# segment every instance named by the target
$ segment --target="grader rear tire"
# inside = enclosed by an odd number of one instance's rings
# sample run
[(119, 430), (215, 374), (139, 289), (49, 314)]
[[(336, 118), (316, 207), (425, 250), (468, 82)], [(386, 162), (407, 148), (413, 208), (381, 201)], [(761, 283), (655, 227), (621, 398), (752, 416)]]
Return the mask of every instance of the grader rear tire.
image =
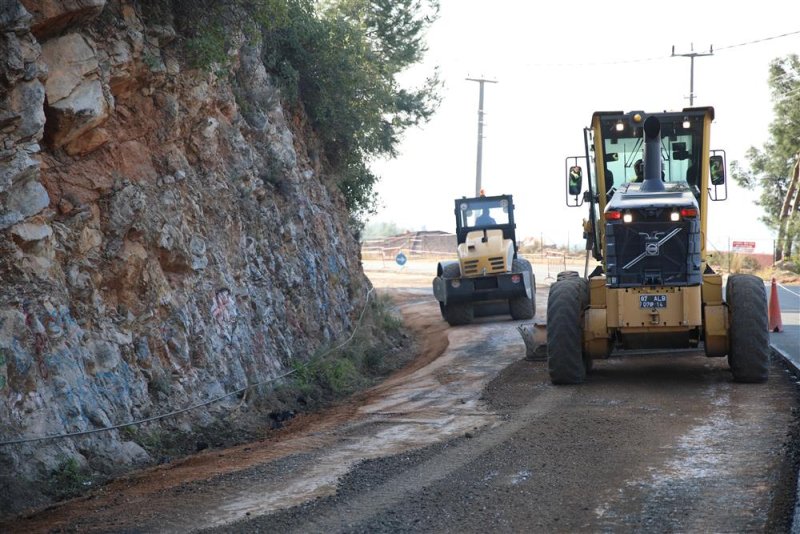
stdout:
[(569, 277), (555, 282), (550, 288), (547, 313), (547, 342), (549, 375), (553, 384), (581, 384), (585, 379), (588, 366), (583, 354), (583, 326), (584, 310), (588, 302), (588, 284), (586, 280), (578, 277)]
[(569, 270), (565, 271), (562, 271), (557, 274), (556, 279), (558, 281), (565, 279), (573, 278), (577, 278), (581, 275), (576, 271)]
[(738, 382), (758, 383), (767, 381), (769, 371), (770, 353), (768, 327), (768, 317), (766, 293), (763, 281), (754, 275), (738, 274), (729, 276), (726, 287), (726, 296), (729, 312), (729, 334), (730, 345), (728, 360), (734, 379)]

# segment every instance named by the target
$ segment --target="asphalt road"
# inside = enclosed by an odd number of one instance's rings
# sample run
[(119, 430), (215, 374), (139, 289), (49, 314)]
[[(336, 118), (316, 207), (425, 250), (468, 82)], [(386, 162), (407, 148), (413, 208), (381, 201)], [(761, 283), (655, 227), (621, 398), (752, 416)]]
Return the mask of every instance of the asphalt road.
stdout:
[[(777, 285), (777, 293), (781, 311), (781, 317), (783, 325), (783, 332), (770, 332), (770, 341), (774, 349), (792, 366), (800, 372), (800, 285), (791, 285), (787, 286)], [(771, 285), (767, 285), (768, 296), (771, 297)]]

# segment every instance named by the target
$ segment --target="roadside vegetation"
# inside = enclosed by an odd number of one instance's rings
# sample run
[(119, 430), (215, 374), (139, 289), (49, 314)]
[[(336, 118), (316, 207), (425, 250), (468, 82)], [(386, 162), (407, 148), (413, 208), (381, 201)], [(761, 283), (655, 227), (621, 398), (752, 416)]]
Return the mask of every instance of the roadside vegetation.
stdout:
[[(207, 425), (188, 428), (175, 418), (171, 427), (142, 425), (125, 427), (120, 430), (120, 439), (137, 443), (148, 453), (155, 464), (165, 464), (205, 449), (220, 449), (264, 438), (298, 415), (330, 407), (374, 385), (410, 361), (416, 353), (416, 349), (391, 300), (385, 296), (374, 296), (367, 306), (362, 319), (352, 336), (318, 348), (314, 354), (304, 362), (297, 360), (290, 363), (293, 373), (278, 382), (249, 390), (227, 405), (217, 404), (210, 407), (216, 415)], [(113, 473), (103, 475), (91, 465), (81, 465), (75, 458), (65, 458), (49, 475), (50, 484), (43, 490), (56, 501), (76, 497), (113, 479)]]
[(769, 69), (769, 84), (772, 90), (774, 117), (769, 129), (769, 138), (761, 148), (752, 147), (746, 152), (747, 166), (735, 161), (731, 164), (733, 177), (738, 184), (749, 189), (760, 189), (761, 195), (758, 204), (763, 210), (762, 221), (777, 232), (777, 243), (776, 250), (777, 268), (800, 274), (800, 216), (797, 201), (800, 196), (792, 187), (793, 175), (795, 188), (799, 187), (796, 174), (800, 165), (800, 147), (798, 143), (800, 136), (800, 58), (795, 54), (772, 60)]
[(281, 88), (286, 107), (304, 110), (323, 147), (323, 158), (344, 196), (354, 221), (360, 226), (367, 215), (375, 212), (377, 199), (374, 188), (379, 178), (370, 171), (369, 164), (375, 158), (394, 157), (403, 132), (429, 119), (438, 106), (440, 81), (435, 71), (417, 88), (402, 87), (397, 75), (421, 61), (426, 50), (423, 36), (438, 15), (438, 0), (330, 0), (323, 2), (304, 0), (163, 0), (143, 7), (152, 19), (166, 19), (176, 26), (185, 61), (188, 66), (227, 76), (230, 71), (231, 51), (242, 45), (260, 45), (264, 64)]

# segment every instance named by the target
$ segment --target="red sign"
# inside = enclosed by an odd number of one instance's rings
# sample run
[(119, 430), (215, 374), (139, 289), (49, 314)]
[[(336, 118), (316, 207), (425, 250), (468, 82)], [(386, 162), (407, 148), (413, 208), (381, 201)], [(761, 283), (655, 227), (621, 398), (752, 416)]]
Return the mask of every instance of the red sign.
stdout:
[(732, 249), (737, 252), (748, 253), (752, 253), (756, 247), (756, 243), (751, 241), (733, 241), (732, 245)]

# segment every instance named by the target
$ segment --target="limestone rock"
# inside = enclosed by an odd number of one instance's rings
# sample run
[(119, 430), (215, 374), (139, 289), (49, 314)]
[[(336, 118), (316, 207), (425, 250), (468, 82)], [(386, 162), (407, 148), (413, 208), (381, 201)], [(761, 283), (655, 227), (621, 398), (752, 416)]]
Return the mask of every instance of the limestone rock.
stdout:
[(84, 156), (97, 149), (107, 144), (111, 139), (109, 132), (103, 128), (95, 128), (79, 136), (66, 144), (65, 149), (68, 154), (72, 156)]
[[(55, 147), (59, 147), (74, 140), (89, 130), (105, 122), (109, 115), (109, 105), (104, 93), (102, 82), (97, 78), (98, 62), (94, 50), (81, 34), (70, 34), (49, 41), (42, 47), (42, 59), (48, 65), (49, 73), (45, 88), (48, 105), (46, 111), (47, 118), (46, 133), (49, 143)], [(73, 147), (73, 153), (80, 152), (81, 146)]]
[(19, 32), (28, 30), (32, 18), (31, 14), (27, 11), (23, 5), (25, 2), (21, 3), (15, 0), (3, 0), (0, 4), (0, 29), (11, 32)]
[(66, 98), (91, 74), (96, 73), (99, 65), (94, 51), (87, 41), (81, 34), (73, 33), (46, 42), (42, 48), (42, 59), (48, 66), (49, 71), (46, 86), (47, 96), (50, 106)]
[(34, 180), (28, 180), (11, 188), (7, 201), (5, 212), (0, 211), (0, 229), (4, 229), (26, 218), (39, 213), (49, 205), (49, 197), (47, 192), (41, 184)]
[(104, 123), (109, 115), (109, 108), (104, 96), (101, 82), (97, 80), (82, 83), (67, 97), (50, 106), (46, 109), (47, 119), (46, 138), (53, 147), (60, 147), (72, 141), (91, 129)]
[(45, 89), (38, 79), (18, 84), (13, 90), (10, 99), (10, 110), (21, 118), (14, 136), (20, 141), (31, 140), (37, 140), (41, 138), (45, 123), (44, 103), (45, 97)]
[(104, 8), (107, 0), (19, 0), (33, 16), (33, 22), (31, 30), (35, 36), (41, 40), (57, 34), (71, 26), (77, 26), (90, 20), (98, 15)]
[(29, 223), (22, 223), (16, 225), (11, 228), (11, 233), (23, 241), (29, 242), (42, 240), (51, 237), (53, 234), (52, 228), (47, 224)]
[(39, 163), (30, 155), (34, 150), (29, 151), (20, 147), (15, 150), (13, 155), (9, 161), (0, 162), (0, 193), (7, 191), (11, 188), (13, 184), (22, 182), (37, 177), (39, 169)]
[(150, 460), (149, 454), (138, 444), (132, 441), (122, 442), (119, 448), (120, 456), (119, 460), (124, 464), (143, 464)]

